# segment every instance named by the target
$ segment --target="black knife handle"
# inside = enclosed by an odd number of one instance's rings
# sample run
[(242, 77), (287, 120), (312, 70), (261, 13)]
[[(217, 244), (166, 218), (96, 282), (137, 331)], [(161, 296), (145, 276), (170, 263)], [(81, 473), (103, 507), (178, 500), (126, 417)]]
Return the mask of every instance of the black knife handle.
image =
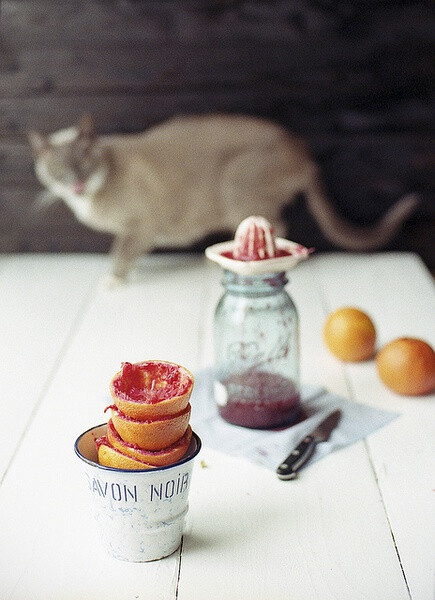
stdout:
[(287, 480), (296, 478), (297, 472), (309, 459), (313, 453), (316, 445), (316, 442), (314, 437), (308, 434), (278, 467), (276, 471), (277, 475), (281, 479)]

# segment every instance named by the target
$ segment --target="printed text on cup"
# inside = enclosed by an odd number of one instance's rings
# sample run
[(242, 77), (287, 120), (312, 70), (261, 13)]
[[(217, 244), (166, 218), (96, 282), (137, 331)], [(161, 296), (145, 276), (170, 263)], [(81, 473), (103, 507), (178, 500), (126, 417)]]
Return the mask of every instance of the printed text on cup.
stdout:
[[(88, 478), (89, 487), (92, 492), (104, 498), (110, 498), (116, 502), (120, 502), (129, 503), (138, 501), (138, 489), (137, 485), (120, 484), (115, 482), (111, 483), (106, 481), (102, 481), (96, 477)], [(148, 496), (150, 501), (167, 500), (184, 492), (188, 488), (189, 476), (189, 472), (182, 474), (179, 473), (177, 477), (157, 484), (152, 484), (148, 486)]]

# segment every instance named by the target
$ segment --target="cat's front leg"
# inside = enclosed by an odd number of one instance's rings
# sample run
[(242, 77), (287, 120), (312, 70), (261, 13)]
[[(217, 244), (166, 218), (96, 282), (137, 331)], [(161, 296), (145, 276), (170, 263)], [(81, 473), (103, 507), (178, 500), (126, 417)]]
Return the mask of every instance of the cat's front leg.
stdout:
[(110, 279), (111, 286), (117, 285), (125, 283), (130, 272), (134, 266), (136, 261), (142, 253), (149, 251), (151, 248), (142, 234), (135, 231), (129, 231), (125, 233), (117, 235), (112, 246), (111, 252), (112, 264)]

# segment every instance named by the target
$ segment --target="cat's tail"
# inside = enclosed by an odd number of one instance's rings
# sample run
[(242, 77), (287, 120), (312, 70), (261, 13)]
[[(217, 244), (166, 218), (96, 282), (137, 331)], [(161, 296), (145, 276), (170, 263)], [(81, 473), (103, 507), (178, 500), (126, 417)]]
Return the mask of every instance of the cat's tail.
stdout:
[(315, 175), (306, 190), (307, 206), (326, 238), (339, 248), (352, 251), (368, 251), (377, 250), (388, 244), (396, 235), (404, 223), (414, 211), (419, 202), (417, 194), (409, 194), (404, 196), (399, 200), (374, 224), (360, 226), (352, 224), (340, 215), (326, 197), (319, 177)]

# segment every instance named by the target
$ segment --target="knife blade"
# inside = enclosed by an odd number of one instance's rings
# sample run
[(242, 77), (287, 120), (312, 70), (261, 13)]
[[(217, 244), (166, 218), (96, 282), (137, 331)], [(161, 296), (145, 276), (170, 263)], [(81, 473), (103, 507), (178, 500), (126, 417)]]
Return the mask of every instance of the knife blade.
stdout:
[(279, 466), (275, 471), (280, 479), (287, 480), (295, 479), (299, 470), (309, 460), (313, 453), (317, 444), (328, 440), (332, 431), (339, 423), (341, 416), (341, 410), (337, 409), (331, 413), (324, 419), (320, 423), (310, 434), (305, 437)]

